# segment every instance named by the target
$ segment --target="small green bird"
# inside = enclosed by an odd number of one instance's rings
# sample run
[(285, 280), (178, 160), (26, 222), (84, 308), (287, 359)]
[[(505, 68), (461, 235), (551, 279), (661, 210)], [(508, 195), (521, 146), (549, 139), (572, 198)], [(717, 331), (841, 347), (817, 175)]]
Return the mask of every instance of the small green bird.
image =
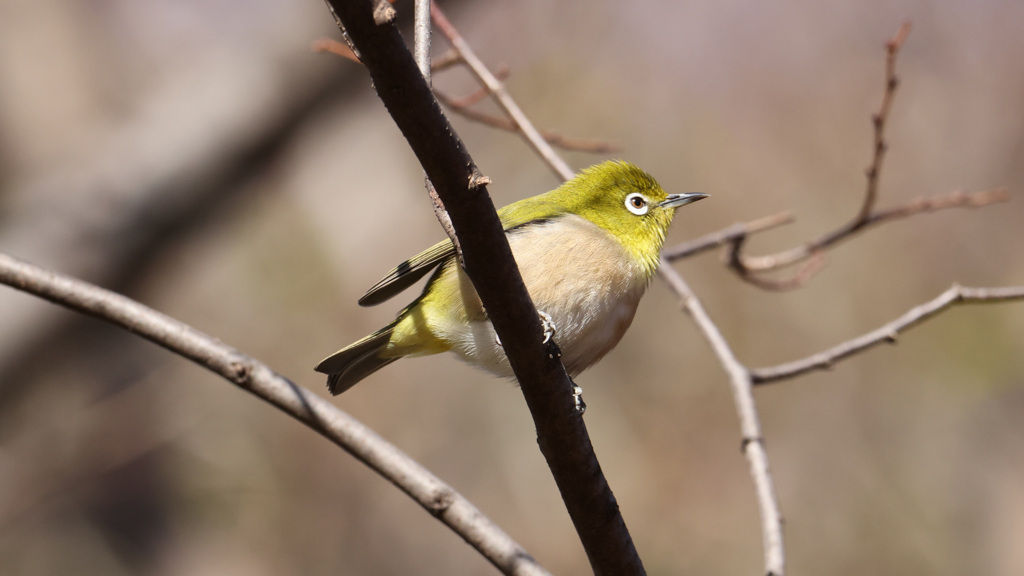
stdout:
[[(609, 161), (588, 168), (555, 190), (508, 205), (497, 211), (526, 287), (546, 326), (560, 346), (564, 365), (571, 378), (597, 362), (619, 342), (632, 321), (640, 299), (656, 271), (667, 230), (678, 207), (705, 198), (707, 194), (667, 194), (652, 177), (629, 162)], [(460, 266), (451, 240), (445, 240), (395, 267), (359, 300), (359, 305), (372, 306), (390, 299), (436, 268), (420, 296), (398, 314), (396, 321), (324, 359), (315, 369), (328, 375), (328, 389), (338, 395), (369, 375), (400, 358), (451, 351), (464, 360), (500, 376), (515, 377), (500, 342), (469, 279)]]

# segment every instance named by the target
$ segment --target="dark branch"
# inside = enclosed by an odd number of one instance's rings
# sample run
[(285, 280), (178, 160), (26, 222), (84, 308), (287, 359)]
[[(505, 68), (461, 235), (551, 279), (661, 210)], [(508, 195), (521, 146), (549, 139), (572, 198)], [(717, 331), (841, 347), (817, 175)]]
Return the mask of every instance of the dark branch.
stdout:
[(618, 509), (617, 504), (599, 466), (581, 417), (576, 413), (569, 380), (553, 343), (543, 344), (541, 324), (518, 271), (485, 185), (476, 184), (482, 177), (427, 86), (393, 22), (375, 22), (373, 15), (375, 2), (368, 0), (327, 0), (373, 79), (374, 87), (413, 150), (446, 207), (462, 245), (466, 269), (486, 309), (518, 379), (537, 428), (538, 441), (596, 574), (644, 574), (643, 568)]

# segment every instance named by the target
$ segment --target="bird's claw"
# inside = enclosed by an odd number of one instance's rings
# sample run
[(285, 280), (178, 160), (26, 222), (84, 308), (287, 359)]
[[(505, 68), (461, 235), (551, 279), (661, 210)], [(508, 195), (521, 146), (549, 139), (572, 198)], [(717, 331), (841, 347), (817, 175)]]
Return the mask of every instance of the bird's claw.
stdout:
[(543, 343), (548, 343), (556, 333), (557, 329), (552, 317), (547, 313), (541, 310), (538, 310), (538, 314), (541, 320), (543, 331)]
[(583, 415), (586, 409), (586, 405), (582, 397), (582, 388), (574, 383), (573, 384), (572, 392), (573, 394), (574, 406), (579, 415)]
[[(550, 341), (556, 333), (557, 329), (552, 317), (544, 311), (538, 310), (538, 314), (540, 318), (543, 331), (543, 339), (542, 343), (546, 344)], [(499, 336), (495, 333), (495, 342), (498, 347), (503, 349), (503, 346)]]

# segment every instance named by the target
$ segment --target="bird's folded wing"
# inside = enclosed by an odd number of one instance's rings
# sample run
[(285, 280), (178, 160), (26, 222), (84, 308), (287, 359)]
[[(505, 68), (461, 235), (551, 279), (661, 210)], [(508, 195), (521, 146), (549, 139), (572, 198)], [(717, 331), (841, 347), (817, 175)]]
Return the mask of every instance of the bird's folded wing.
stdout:
[(400, 293), (413, 284), (433, 269), (445, 259), (455, 254), (454, 244), (449, 240), (445, 240), (398, 265), (367, 291), (357, 302), (362, 306), (373, 306), (381, 303)]
[[(382, 303), (408, 288), (446, 259), (456, 254), (452, 240), (444, 240), (395, 267), (362, 296), (357, 303), (362, 306), (372, 306)], [(498, 214), (506, 233), (536, 222), (546, 221), (559, 215), (563, 211), (542, 197), (512, 203), (499, 210)]]

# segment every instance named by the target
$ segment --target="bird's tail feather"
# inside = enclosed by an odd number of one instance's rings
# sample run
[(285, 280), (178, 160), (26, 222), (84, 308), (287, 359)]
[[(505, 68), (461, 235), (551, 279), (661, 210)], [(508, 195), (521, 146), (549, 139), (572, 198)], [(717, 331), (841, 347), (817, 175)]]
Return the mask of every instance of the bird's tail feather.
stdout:
[(395, 323), (392, 323), (324, 359), (314, 370), (328, 374), (328, 389), (331, 394), (337, 395), (345, 391), (366, 377), (398, 359), (397, 357), (382, 357), (381, 353), (389, 342)]

